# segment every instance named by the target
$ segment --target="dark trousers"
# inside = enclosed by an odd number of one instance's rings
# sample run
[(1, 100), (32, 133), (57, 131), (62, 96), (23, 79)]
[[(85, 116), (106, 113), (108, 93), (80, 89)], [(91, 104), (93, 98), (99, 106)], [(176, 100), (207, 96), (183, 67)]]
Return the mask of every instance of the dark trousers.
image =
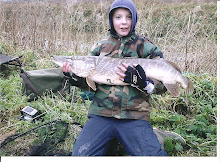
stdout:
[(93, 115), (88, 115), (89, 120), (88, 120), (83, 129), (80, 133), (78, 138), (76, 141), (72, 154), (72, 156), (100, 156), (104, 155), (107, 149), (110, 140), (116, 138), (124, 147), (126, 151), (127, 155), (146, 156), (167, 156), (167, 153), (162, 149), (160, 144), (149, 122), (142, 120), (126, 120), (111, 118), (104, 117)]

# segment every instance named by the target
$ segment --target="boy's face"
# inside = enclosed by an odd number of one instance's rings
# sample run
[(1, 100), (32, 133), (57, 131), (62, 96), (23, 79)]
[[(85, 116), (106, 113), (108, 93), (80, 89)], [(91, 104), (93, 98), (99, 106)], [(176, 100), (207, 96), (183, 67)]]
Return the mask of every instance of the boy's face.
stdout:
[(132, 16), (128, 9), (120, 8), (116, 9), (114, 10), (116, 11), (114, 11), (112, 19), (113, 19), (113, 24), (114, 28), (117, 33), (117, 34), (119, 37), (126, 36), (128, 35), (131, 29), (132, 23)]

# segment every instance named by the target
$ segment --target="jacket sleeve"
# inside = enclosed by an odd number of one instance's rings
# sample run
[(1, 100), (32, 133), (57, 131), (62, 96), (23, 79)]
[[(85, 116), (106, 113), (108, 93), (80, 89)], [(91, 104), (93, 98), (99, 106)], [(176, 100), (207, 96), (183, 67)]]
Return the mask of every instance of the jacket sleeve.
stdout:
[[(163, 55), (163, 54), (160, 50), (158, 46), (157, 46), (152, 42), (147, 41), (144, 45), (144, 49), (143, 54), (145, 58), (152, 59), (159, 59), (164, 58)], [(152, 79), (154, 83), (155, 88), (154, 86), (153, 94), (161, 94), (167, 91), (166, 87), (164, 86), (162, 82), (158, 81), (159, 80)]]
[(73, 73), (71, 77), (68, 77), (66, 76), (67, 79), (69, 79), (69, 83), (73, 86), (80, 87), (78, 88), (83, 89), (89, 91), (93, 91), (88, 85), (86, 81), (86, 78), (81, 77), (77, 76), (74, 74)]

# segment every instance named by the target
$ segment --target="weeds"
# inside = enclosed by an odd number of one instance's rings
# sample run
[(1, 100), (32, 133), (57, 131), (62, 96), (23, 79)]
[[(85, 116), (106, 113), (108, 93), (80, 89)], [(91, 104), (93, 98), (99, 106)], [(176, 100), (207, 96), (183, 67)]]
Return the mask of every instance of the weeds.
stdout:
[[(154, 125), (163, 129), (173, 130), (174, 132), (178, 133), (184, 137), (187, 142), (187, 146), (183, 147), (185, 151), (190, 148), (192, 152), (187, 152), (193, 156), (203, 155), (201, 156), (216, 156), (217, 126), (217, 82), (216, 78), (211, 77), (207, 74), (200, 75), (192, 74), (186, 74), (193, 82), (195, 87), (194, 93), (188, 96), (189, 102), (189, 106), (186, 106), (185, 101), (184, 93), (182, 92), (180, 97), (175, 99), (170, 96), (166, 94), (162, 96), (154, 96), (153, 99), (155, 106), (155, 108), (151, 114), (151, 123)], [(178, 149), (180, 149), (175, 142), (173, 143), (171, 138), (168, 141), (167, 149), (173, 153), (179, 154)], [(199, 155), (195, 155), (195, 149), (198, 154)], [(186, 156), (185, 154), (181, 156)]]

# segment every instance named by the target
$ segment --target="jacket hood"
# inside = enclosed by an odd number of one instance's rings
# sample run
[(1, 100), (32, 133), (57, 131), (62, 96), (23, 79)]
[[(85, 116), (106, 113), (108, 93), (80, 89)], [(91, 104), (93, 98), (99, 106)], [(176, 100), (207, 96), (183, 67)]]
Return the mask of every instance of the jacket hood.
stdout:
[(113, 36), (117, 36), (117, 34), (114, 28), (112, 18), (112, 11), (117, 8), (125, 8), (129, 10), (131, 12), (132, 16), (132, 25), (131, 30), (128, 35), (130, 35), (135, 29), (135, 28), (137, 21), (138, 17), (137, 16), (137, 11), (135, 6), (133, 2), (131, 1), (133, 0), (115, 0), (112, 4), (109, 11), (109, 20), (110, 28), (110, 32)]

